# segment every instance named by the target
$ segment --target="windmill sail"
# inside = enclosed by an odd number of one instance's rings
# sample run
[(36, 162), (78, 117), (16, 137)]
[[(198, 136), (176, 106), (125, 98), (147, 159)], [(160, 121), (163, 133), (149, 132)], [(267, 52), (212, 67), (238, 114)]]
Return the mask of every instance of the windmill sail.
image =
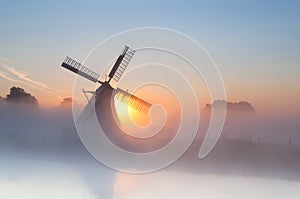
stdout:
[(115, 99), (123, 103), (128, 105), (133, 108), (143, 113), (147, 113), (149, 109), (152, 105), (149, 103), (131, 94), (126, 91), (123, 90), (119, 88), (117, 88), (114, 95)]
[(62, 64), (60, 65), (63, 67), (69, 70), (86, 78), (96, 83), (96, 82), (103, 83), (98, 80), (100, 76), (99, 74), (91, 70), (69, 57), (66, 57), (66, 58)]
[[(104, 82), (99, 80), (100, 76), (99, 74), (89, 69), (78, 62), (69, 57), (66, 58), (61, 65), (63, 67), (93, 82), (97, 83), (97, 82), (102, 84), (102, 86), (109, 85), (110, 89), (114, 89), (114, 99), (118, 100), (122, 103), (124, 103), (133, 108), (143, 113), (147, 113), (149, 109), (152, 105), (149, 103), (119, 88), (115, 89), (110, 86), (109, 83), (112, 78), (117, 82), (118, 82), (132, 58), (135, 52), (136, 51), (127, 46), (125, 46), (122, 52), (119, 56), (116, 62), (111, 70), (109, 74), (109, 80)], [(86, 94), (89, 93), (95, 94), (96, 93), (83, 90), (83, 94), (84, 93), (88, 101), (90, 101)]]
[(117, 82), (118, 82), (125, 70), (132, 58), (135, 52), (136, 51), (127, 46), (125, 46), (123, 51), (122, 52), (119, 56), (112, 69), (109, 74), (109, 78), (108, 82), (110, 82), (111, 79), (113, 79)]

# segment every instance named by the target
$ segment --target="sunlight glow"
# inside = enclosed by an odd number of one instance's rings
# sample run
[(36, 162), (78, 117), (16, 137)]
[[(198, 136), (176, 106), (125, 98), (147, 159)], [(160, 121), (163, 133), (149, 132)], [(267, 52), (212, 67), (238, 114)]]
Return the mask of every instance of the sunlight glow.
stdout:
[(115, 106), (117, 114), (118, 117), (121, 123), (121, 125), (127, 125), (130, 123), (132, 123), (138, 126), (139, 126), (143, 127), (148, 125), (150, 122), (150, 118), (148, 115), (148, 114), (143, 113), (131, 107), (127, 104), (115, 98)]

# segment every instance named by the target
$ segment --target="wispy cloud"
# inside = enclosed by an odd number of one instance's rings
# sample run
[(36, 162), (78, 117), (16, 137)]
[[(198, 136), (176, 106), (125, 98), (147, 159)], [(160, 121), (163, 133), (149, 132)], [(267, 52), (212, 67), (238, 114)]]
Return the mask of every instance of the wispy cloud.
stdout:
[(19, 82), (19, 81), (10, 77), (5, 73), (1, 71), (0, 72), (0, 77), (9, 81), (14, 82)]
[(8, 75), (6, 74), (8, 73), (2, 72), (0, 70), (0, 77), (1, 77), (9, 81), (14, 82), (21, 82), (29, 85), (37, 89), (49, 92), (51, 92), (54, 90), (45, 84), (41, 82), (34, 80), (30, 78), (23, 72), (17, 70), (13, 67), (12, 67), (5, 65), (1, 65), (6, 71), (18, 78), (18, 79), (13, 78)]

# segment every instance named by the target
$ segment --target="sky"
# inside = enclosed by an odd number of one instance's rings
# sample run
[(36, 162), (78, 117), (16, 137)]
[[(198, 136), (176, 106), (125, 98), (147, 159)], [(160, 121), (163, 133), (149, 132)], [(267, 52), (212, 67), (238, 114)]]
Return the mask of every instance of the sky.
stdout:
[(173, 29), (185, 33), (203, 45), (212, 56), (219, 68), (225, 84), (227, 100), (234, 101), (246, 100), (253, 104), (257, 112), (270, 113), (285, 113), (300, 114), (300, 86), (298, 82), (300, 74), (300, 1), (237, 1), (161, 1), (155, 0), (153, 1), (12, 1), (0, 1), (0, 96), (6, 96), (12, 86), (20, 86), (37, 97), (41, 106), (57, 106), (63, 97), (71, 96), (75, 78), (73, 74), (63, 71), (60, 65), (65, 56), (69, 55), (79, 60), (83, 60), (94, 46), (112, 35), (129, 29), (141, 27), (160, 27)]

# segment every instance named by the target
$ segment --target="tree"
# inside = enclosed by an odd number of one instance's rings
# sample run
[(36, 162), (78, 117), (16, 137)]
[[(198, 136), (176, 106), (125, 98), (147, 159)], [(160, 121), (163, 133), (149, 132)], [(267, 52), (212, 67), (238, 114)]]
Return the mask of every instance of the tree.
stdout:
[(5, 103), (5, 99), (4, 98), (0, 96), (0, 106), (4, 105)]
[(26, 91), (22, 88), (18, 87), (13, 87), (10, 89), (10, 93), (6, 96), (6, 101), (16, 103), (23, 103), (27, 104), (38, 105), (38, 102), (36, 98), (29, 93), (25, 92)]
[(235, 102), (231, 102), (223, 100), (216, 100), (211, 104), (206, 104), (204, 110), (209, 111), (210, 111), (212, 106), (216, 107), (217, 108), (221, 106), (219, 105), (223, 105), (226, 104), (226, 107), (228, 111), (235, 111), (244, 112), (255, 113), (255, 109), (253, 108), (252, 104), (246, 101)]
[(61, 109), (62, 110), (68, 110), (72, 109), (72, 105), (73, 101), (72, 97), (65, 97), (65, 99), (64, 97), (57, 108)]

